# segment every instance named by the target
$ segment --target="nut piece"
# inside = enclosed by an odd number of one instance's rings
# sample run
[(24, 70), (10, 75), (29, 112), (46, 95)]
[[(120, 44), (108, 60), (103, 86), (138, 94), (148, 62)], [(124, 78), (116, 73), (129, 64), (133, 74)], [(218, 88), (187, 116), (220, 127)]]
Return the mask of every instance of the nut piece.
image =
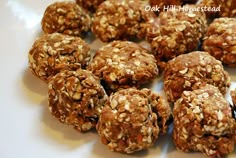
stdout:
[(204, 38), (203, 47), (204, 50), (208, 52), (217, 59), (221, 61), (222, 61), (222, 63), (228, 66), (236, 67), (236, 19), (234, 18), (220, 18), (216, 19), (210, 24), (206, 34)]
[(66, 70), (59, 73), (52, 78), (49, 83), (48, 98), (49, 107), (51, 114), (55, 116), (60, 122), (65, 123), (69, 125), (73, 125), (75, 129), (81, 132), (91, 130), (89, 129), (94, 128), (97, 123), (100, 114), (105, 102), (106, 102), (107, 98), (105, 91), (101, 85), (99, 79), (90, 72), (86, 70), (79, 69), (76, 71), (72, 71)]
[(127, 41), (114, 41), (104, 46), (97, 51), (95, 55), (88, 68), (90, 70), (97, 76), (101, 78), (102, 81), (104, 81), (104, 85), (108, 90), (115, 91), (121, 88), (125, 88), (135, 86), (139, 87), (139, 85), (149, 82), (153, 79), (158, 75), (158, 70), (154, 56), (145, 49), (139, 45), (135, 43)]
[(93, 33), (101, 40), (104, 42), (110, 42), (114, 40), (123, 40), (130, 39), (136, 37), (143, 38), (145, 33), (143, 33), (142, 28), (143, 23), (144, 23), (149, 20), (148, 19), (153, 17), (155, 16), (153, 12), (151, 11), (145, 11), (144, 7), (140, 0), (107, 0), (100, 4), (94, 16), (93, 24), (92, 29)]
[(195, 89), (192, 91), (184, 91), (181, 97), (175, 102), (173, 112), (174, 118), (174, 122), (173, 139), (175, 144), (178, 149), (185, 152), (196, 151), (204, 152), (203, 153), (210, 157), (223, 157), (234, 150), (235, 140), (235, 131), (236, 123), (232, 115), (230, 106), (218, 89), (218, 88), (211, 85), (202, 85), (199, 89)]
[(146, 149), (154, 144), (159, 134), (165, 134), (167, 129), (167, 124), (171, 116), (171, 111), (170, 107), (165, 100), (164, 100), (157, 94), (153, 93), (148, 89), (138, 90), (134, 88), (127, 88), (119, 91), (111, 95), (105, 105), (101, 113), (97, 126), (97, 130), (102, 140), (103, 144), (107, 145), (110, 150), (119, 152), (130, 153), (141, 150)]
[(94, 13), (100, 4), (106, 0), (76, 0), (76, 3), (83, 7), (85, 9), (93, 13)]
[(57, 33), (52, 33), (54, 34), (46, 34), (37, 39), (34, 43), (30, 51), (28, 56), (29, 60), (29, 68), (34, 75), (46, 82), (48, 82), (52, 76), (64, 69), (77, 69), (81, 67), (84, 68), (87, 66), (91, 56), (89, 47), (81, 38)]
[(78, 5), (74, 2), (68, 1), (64, 1), (60, 2), (56, 2), (48, 6), (45, 11), (41, 22), (42, 28), (45, 33), (52, 33), (57, 32), (70, 35), (78, 36), (82, 36), (87, 32), (90, 30), (91, 24), (91, 19), (89, 15)]
[(230, 85), (230, 78), (228, 73), (224, 69), (220, 61), (217, 60), (206, 52), (196, 51), (188, 54), (184, 54), (177, 57), (171, 60), (166, 64), (166, 68), (164, 72), (163, 80), (164, 84), (164, 90), (169, 101), (174, 103), (181, 95), (185, 90), (191, 91), (194, 85), (196, 86), (202, 83), (206, 83), (211, 84), (219, 88), (220, 92), (225, 95), (227, 89)]
[[(195, 50), (198, 48), (199, 42), (206, 30), (207, 26), (206, 18), (204, 13), (192, 10), (190, 9), (196, 7), (195, 5), (186, 5), (181, 8), (184, 10), (178, 9), (171, 9), (165, 12), (161, 12), (158, 18), (154, 20), (149, 21), (146, 25), (146, 38), (151, 44), (152, 50), (155, 54), (158, 63), (166, 62), (181, 54), (187, 53)], [(165, 65), (160, 65), (160, 67), (165, 67)]]

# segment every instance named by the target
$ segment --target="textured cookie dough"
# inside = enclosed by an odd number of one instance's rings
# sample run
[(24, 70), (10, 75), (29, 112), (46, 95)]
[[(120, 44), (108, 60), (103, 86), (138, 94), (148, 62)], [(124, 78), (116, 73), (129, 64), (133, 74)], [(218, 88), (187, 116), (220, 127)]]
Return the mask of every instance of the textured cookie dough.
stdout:
[(165, 93), (167, 97), (170, 102), (175, 102), (181, 95), (185, 90), (192, 91), (194, 84), (206, 83), (211, 84), (219, 88), (220, 92), (224, 95), (230, 84), (230, 78), (228, 73), (224, 69), (220, 61), (217, 60), (206, 52), (196, 51), (190, 53), (181, 55), (171, 60), (166, 64), (166, 68), (163, 75), (164, 89)]
[(71, 69), (84, 68), (87, 66), (91, 56), (89, 46), (81, 38), (57, 33), (51, 34), (46, 34), (38, 38), (34, 43), (28, 54), (29, 64), (29, 68), (33, 74), (44, 81), (48, 82), (52, 76), (64, 69)]
[(90, 30), (91, 26), (91, 19), (87, 12), (74, 2), (70, 1), (64, 1), (60, 2), (56, 2), (48, 6), (45, 11), (41, 22), (42, 28), (45, 33), (52, 33), (57, 32), (70, 35), (77, 36), (82, 36)]
[(125, 88), (135, 86), (139, 87), (141, 84), (148, 83), (158, 75), (158, 70), (155, 58), (152, 54), (149, 54), (148, 50), (145, 49), (138, 44), (128, 41), (114, 41), (100, 48), (96, 53), (88, 68), (90, 70), (104, 82), (104, 86), (112, 91), (116, 91), (120, 88)]
[(75, 129), (81, 132), (87, 131), (96, 126), (98, 119), (105, 102), (106, 102), (107, 98), (105, 91), (101, 85), (99, 79), (90, 72), (86, 70), (79, 69), (75, 71), (66, 70), (59, 73), (52, 78), (49, 83), (48, 98), (49, 107), (51, 114), (57, 118), (60, 122), (68, 124), (74, 126)]
[(76, 0), (76, 3), (83, 7), (85, 9), (93, 13), (94, 13), (100, 4), (106, 0)]
[(140, 0), (107, 0), (101, 4), (100, 5), (97, 9), (96, 14), (95, 12), (94, 17), (92, 29), (93, 32), (101, 41), (106, 42), (110, 42), (114, 40), (125, 40), (134, 38), (138, 37), (139, 38), (143, 38), (142, 26), (148, 19), (153, 17), (155, 16), (153, 12), (151, 11), (145, 11), (145, 8)]
[(207, 51), (208, 52), (217, 59), (221, 61), (222, 61), (223, 64), (230, 66), (236, 67), (236, 19), (234, 18), (218, 18), (213, 21), (209, 26), (203, 42), (203, 50)]
[(186, 152), (195, 151), (199, 151), (210, 157), (223, 157), (234, 150), (235, 140), (235, 130), (236, 124), (234, 119), (232, 115), (231, 108), (228, 102), (224, 98), (224, 97), (220, 92), (217, 87), (210, 85), (205, 85), (198, 89), (191, 91), (184, 91), (180, 99), (178, 99), (174, 105), (173, 113), (174, 117), (174, 122), (173, 139), (176, 146), (179, 150)]
[(156, 93), (151, 92), (151, 90), (147, 89), (138, 90), (134, 88), (127, 88), (129, 89), (124, 89), (112, 94), (106, 103), (101, 113), (97, 126), (97, 130), (100, 136), (103, 143), (112, 151), (122, 152), (127, 153), (132, 153), (136, 151), (142, 150), (152, 146), (160, 134), (165, 134), (167, 129), (168, 121), (172, 118), (171, 113), (170, 107), (166, 101)]
[[(188, 11), (179, 10), (169, 10), (165, 12), (160, 12), (158, 19), (150, 21), (146, 25), (146, 39), (150, 42), (152, 50), (156, 57), (159, 63), (166, 62), (181, 54), (187, 53), (195, 50), (198, 48), (200, 39), (202, 38), (204, 33), (206, 32), (207, 24), (206, 18), (204, 13), (202, 12), (193, 11), (189, 9)], [(195, 7), (195, 5), (186, 5), (183, 7), (190, 8)], [(160, 67), (165, 67), (164, 65)]]

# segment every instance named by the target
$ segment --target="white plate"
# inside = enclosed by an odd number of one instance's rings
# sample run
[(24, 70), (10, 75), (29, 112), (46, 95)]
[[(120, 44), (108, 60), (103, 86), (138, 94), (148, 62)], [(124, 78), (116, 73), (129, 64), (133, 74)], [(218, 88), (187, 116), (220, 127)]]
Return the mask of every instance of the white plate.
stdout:
[[(205, 157), (200, 153), (183, 153), (176, 150), (171, 140), (171, 135), (161, 136), (153, 147), (148, 150), (129, 155), (111, 152), (101, 143), (99, 138), (95, 131), (90, 132), (83, 134), (76, 132), (72, 127), (59, 123), (49, 112), (47, 108), (47, 85), (35, 77), (27, 70), (28, 64), (28, 51), (32, 45), (37, 36), (41, 35), (41, 28), (40, 21), (46, 6), (53, 2), (52, 0), (0, 0), (0, 52), (1, 56), (0, 61), (0, 107), (0, 158), (76, 158), (80, 157), (93, 158), (102, 158), (106, 157), (119, 158), (132, 158), (136, 157), (151, 158), (160, 158), (165, 157), (174, 158), (178, 157), (185, 158), (191, 157), (194, 158)], [(236, 71), (231, 68), (227, 68), (231, 75), (233, 81), (236, 81)], [(97, 49), (102, 43), (96, 40), (91, 43), (92, 49)], [(161, 85), (153, 87), (153, 90), (158, 91), (161, 89)], [(236, 157), (236, 151), (228, 156), (228, 158)], [(230, 88), (236, 87), (234, 82)]]

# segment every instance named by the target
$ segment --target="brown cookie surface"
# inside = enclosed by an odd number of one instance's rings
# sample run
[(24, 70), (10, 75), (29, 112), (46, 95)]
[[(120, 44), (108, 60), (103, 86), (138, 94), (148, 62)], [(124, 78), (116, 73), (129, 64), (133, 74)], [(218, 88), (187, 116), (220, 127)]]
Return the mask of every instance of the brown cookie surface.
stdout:
[(170, 107), (165, 100), (164, 100), (157, 94), (153, 93), (147, 89), (138, 90), (134, 88), (129, 88), (118, 91), (110, 96), (103, 109), (100, 116), (97, 126), (97, 130), (100, 136), (103, 143), (108, 146), (110, 150), (119, 152), (130, 153), (141, 150), (146, 149), (152, 146), (158, 137), (158, 135), (166, 133), (167, 127), (167, 122), (171, 116), (171, 112)]
[(77, 36), (82, 36), (90, 30), (91, 24), (91, 19), (87, 12), (85, 11), (78, 5), (74, 2), (70, 1), (63, 1), (59, 2), (56, 2), (48, 6), (45, 11), (41, 22), (42, 28), (45, 33), (52, 33), (57, 32), (70, 35)]
[(44, 81), (48, 82), (54, 75), (62, 70), (67, 69), (71, 69), (84, 68), (87, 66), (91, 56), (90, 49), (87, 43), (86, 43), (80, 38), (62, 34), (58, 33), (54, 33), (52, 34), (46, 34), (38, 38), (34, 43), (28, 54), (29, 64), (29, 68), (33, 74)]
[(235, 120), (232, 115), (231, 108), (229, 104), (221, 93), (217, 87), (210, 85), (204, 85), (198, 89), (194, 89), (193, 91), (184, 91), (181, 97), (175, 102), (173, 111), (174, 119), (174, 124), (173, 139), (176, 146), (179, 150), (186, 152), (195, 151), (199, 151), (210, 157), (223, 157), (234, 150), (235, 140)]
[(164, 90), (169, 101), (174, 102), (180, 97), (183, 91), (187, 90), (191, 91), (196, 84), (206, 83), (211, 84), (219, 88), (220, 92), (224, 95), (230, 84), (230, 78), (228, 73), (224, 69), (220, 61), (211, 56), (206, 52), (197, 51), (181, 55), (168, 62), (166, 66), (167, 66), (164, 72), (163, 80), (164, 84)]
[(209, 26), (207, 32), (204, 38), (203, 45), (203, 50), (207, 51), (208, 52), (217, 59), (221, 61), (222, 61), (222, 63), (229, 66), (236, 67), (236, 19), (234, 18), (216, 18)]
[(139, 87), (139, 85), (150, 82), (152, 80), (158, 75), (158, 70), (157, 66), (156, 61), (153, 55), (151, 54), (145, 49), (138, 44), (133, 42), (125, 41), (114, 41), (100, 48), (96, 53), (88, 68), (90, 70), (98, 77), (105, 82), (106, 86), (108, 86), (112, 91), (116, 91), (120, 88), (125, 88), (135, 86)]
[(72, 71), (66, 70), (59, 73), (52, 78), (49, 83), (48, 88), (49, 88), (48, 93), (48, 99), (49, 107), (51, 114), (57, 118), (60, 122), (68, 124), (74, 126), (75, 129), (81, 132), (87, 131), (96, 126), (98, 119), (105, 102), (106, 102), (107, 98), (105, 91), (101, 85), (99, 79), (90, 72), (86, 70), (79, 69), (76, 71)]

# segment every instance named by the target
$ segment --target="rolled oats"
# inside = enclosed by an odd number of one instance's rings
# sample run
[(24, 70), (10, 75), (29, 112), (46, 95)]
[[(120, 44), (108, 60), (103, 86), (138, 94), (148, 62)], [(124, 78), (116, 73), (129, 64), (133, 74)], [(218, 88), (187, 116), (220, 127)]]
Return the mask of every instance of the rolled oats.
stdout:
[(145, 31), (144, 33), (142, 24), (149, 20), (148, 19), (153, 17), (155, 16), (153, 12), (144, 10), (144, 7), (140, 0), (106, 0), (99, 6), (94, 16), (93, 24), (92, 29), (93, 33), (101, 40), (104, 42), (109, 42), (115, 40), (122, 40), (129, 39), (137, 37), (141, 38), (144, 37)]
[(220, 10), (219, 15), (221, 17), (236, 17), (236, 5), (235, 0), (213, 0), (217, 6), (220, 6)]
[(150, 21), (146, 23), (145, 27), (146, 31), (146, 39), (150, 42), (152, 50), (155, 55), (157, 60), (160, 67), (165, 67), (165, 62), (166, 62), (181, 54), (187, 53), (195, 50), (198, 48), (200, 39), (201, 39), (206, 31), (207, 26), (205, 14), (202, 12), (191, 10), (191, 8), (196, 7), (195, 5), (186, 5), (183, 7), (190, 8), (186, 11), (180, 10), (176, 10), (174, 9), (163, 12), (160, 13), (158, 18)]
[(173, 139), (176, 146), (179, 150), (186, 152), (195, 151), (199, 151), (210, 157), (223, 157), (234, 150), (235, 140), (235, 131), (236, 123), (233, 117), (231, 112), (231, 108), (228, 102), (224, 98), (217, 87), (208, 84), (204, 84), (192, 91), (184, 91), (189, 93), (186, 96), (186, 92), (175, 102), (173, 112), (174, 118), (174, 122)]
[(158, 75), (158, 70), (157, 66), (156, 61), (153, 55), (139, 45), (135, 43), (127, 41), (114, 41), (99, 49), (96, 53), (88, 68), (90, 70), (97, 76), (101, 78), (105, 82), (105, 86), (112, 91), (116, 91), (120, 88), (125, 88), (134, 86), (138, 86), (145, 83), (149, 82), (153, 79)]
[(214, 57), (210, 56), (207, 52), (196, 51), (181, 55), (171, 60), (166, 64), (166, 68), (164, 71), (163, 79), (164, 85), (164, 90), (169, 101), (174, 103), (178, 99), (185, 90), (192, 90), (195, 84), (206, 83), (211, 84), (219, 88), (222, 94), (225, 94), (227, 89), (230, 85), (230, 78), (228, 73), (224, 69), (220, 61), (216, 60)]
[(234, 18), (219, 18), (217, 19), (216, 19), (210, 24), (206, 34), (205, 35), (203, 43), (203, 49), (208, 52), (217, 59), (221, 61), (222, 61), (222, 63), (229, 66), (236, 67), (236, 37), (236, 19)]
[(52, 115), (56, 117), (60, 122), (68, 124), (73, 125), (75, 129), (81, 132), (87, 131), (96, 126), (98, 119), (107, 98), (105, 91), (101, 85), (99, 79), (90, 72), (86, 70), (79, 69), (76, 71), (66, 70), (62, 71), (54, 76), (49, 82), (48, 99), (49, 108)]
[(69, 69), (86, 68), (91, 57), (89, 45), (80, 38), (62, 34), (58, 33), (51, 34), (46, 34), (38, 38), (34, 43), (28, 54), (29, 64), (29, 68), (33, 74), (44, 81), (48, 82), (54, 75), (62, 70)]
[(60, 2), (56, 2), (48, 6), (45, 11), (41, 22), (42, 28), (45, 33), (52, 33), (57, 32), (70, 35), (78, 36), (82, 36), (87, 32), (90, 30), (91, 24), (91, 19), (89, 15), (78, 5), (74, 2), (70, 1), (64, 1)]
[(141, 150), (146, 149), (154, 144), (160, 134), (164, 134), (167, 130), (168, 122), (171, 118), (171, 111), (170, 107), (166, 101), (157, 94), (154, 93), (147, 89), (138, 90), (134, 88), (129, 88), (127, 89), (120, 90), (110, 96), (104, 107), (102, 111), (96, 128), (100, 136), (103, 143), (108, 146), (111, 151), (115, 151), (119, 152), (130, 153)]

